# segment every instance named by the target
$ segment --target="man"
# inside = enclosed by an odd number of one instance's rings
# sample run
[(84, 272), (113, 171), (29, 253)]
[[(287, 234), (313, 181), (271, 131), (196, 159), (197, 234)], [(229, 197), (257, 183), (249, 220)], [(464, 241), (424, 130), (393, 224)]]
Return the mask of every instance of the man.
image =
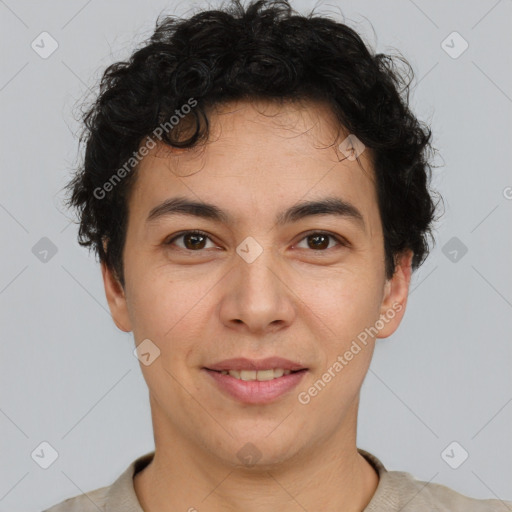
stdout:
[(357, 447), (356, 434), (360, 390), (370, 364), (376, 339), (390, 336), (397, 329), (405, 312), (411, 274), (425, 259), (435, 211), (428, 160), (431, 132), (417, 121), (397, 89), (404, 80), (385, 55), (372, 55), (354, 30), (326, 18), (296, 16), (285, 2), (257, 2), (244, 8), (236, 1), (225, 11), (206, 11), (186, 20), (164, 19), (149, 42), (127, 62), (114, 64), (104, 74), (100, 96), (84, 120), (88, 131), (84, 165), (70, 184), (70, 204), (80, 211), (80, 244), (93, 247), (100, 258), (105, 291), (114, 322), (122, 331), (133, 333), (144, 377), (149, 389), (156, 450), (139, 458), (111, 485), (65, 501), (51, 508), (50, 512), (102, 510), (140, 512), (209, 511), (432, 511), (505, 510), (512, 502), (472, 499), (438, 484), (417, 481), (408, 473), (387, 471), (379, 458)]

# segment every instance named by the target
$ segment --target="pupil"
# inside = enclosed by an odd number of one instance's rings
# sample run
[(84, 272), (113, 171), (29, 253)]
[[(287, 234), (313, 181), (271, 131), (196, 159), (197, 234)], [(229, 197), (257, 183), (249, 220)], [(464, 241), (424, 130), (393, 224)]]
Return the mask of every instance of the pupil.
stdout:
[[(188, 241), (192, 240), (192, 242), (191, 244), (187, 244), (186, 242), (187, 248), (193, 248), (197, 249), (198, 247), (197, 243), (198, 239), (203, 238), (204, 238), (204, 236), (199, 234), (190, 234), (185, 237), (186, 241)], [(201, 244), (201, 242), (198, 243)], [(188, 246), (191, 245), (191, 247)]]
[(319, 244), (315, 242), (312, 243), (314, 249), (324, 248), (328, 247), (328, 242), (329, 244), (328, 237), (325, 235), (313, 235), (309, 238), (317, 241), (322, 238), (324, 239), (324, 243)]

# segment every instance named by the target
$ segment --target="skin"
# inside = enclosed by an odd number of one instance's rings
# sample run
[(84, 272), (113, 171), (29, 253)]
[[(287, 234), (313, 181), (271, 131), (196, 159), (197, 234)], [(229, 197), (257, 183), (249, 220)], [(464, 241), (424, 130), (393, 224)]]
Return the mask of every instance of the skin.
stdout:
[[(281, 105), (270, 102), (241, 101), (224, 104), (211, 114), (211, 137), (202, 150), (153, 149), (139, 165), (137, 179), (128, 200), (129, 214), (126, 241), (123, 254), (125, 287), (121, 286), (109, 268), (102, 264), (105, 291), (114, 322), (122, 331), (133, 332), (136, 344), (149, 338), (161, 352), (150, 366), (140, 365), (149, 390), (155, 441), (155, 456), (152, 463), (134, 477), (135, 492), (145, 512), (199, 511), (360, 511), (369, 503), (378, 485), (378, 475), (356, 449), (357, 416), (361, 386), (369, 368), (376, 338), (369, 338), (367, 345), (306, 405), (298, 402), (298, 392), (307, 391), (349, 347), (358, 334), (395, 308), (395, 314), (378, 333), (377, 338), (387, 338), (397, 329), (405, 311), (411, 274), (411, 251), (401, 255), (392, 280), (385, 277), (383, 237), (369, 149), (359, 155), (359, 162), (347, 159), (337, 146), (345, 137), (326, 105), (314, 101)], [(275, 355), (297, 361), (309, 369), (298, 387), (267, 405), (248, 405), (224, 396), (201, 367), (236, 356), (259, 359)], [(350, 201), (363, 214), (364, 228), (350, 218), (331, 215), (312, 216), (278, 227), (274, 216), (299, 201), (330, 196)], [(177, 195), (214, 204), (234, 217), (233, 225), (185, 215), (168, 216), (146, 224), (149, 211), (164, 200)], [(254, 262), (248, 263), (235, 252), (238, 245), (250, 235), (264, 250)], [(236, 453), (249, 442), (259, 449), (260, 459), (252, 466), (244, 466)], [(210, 238), (199, 239), (199, 250), (185, 235), (166, 245), (178, 232), (193, 229), (205, 231)], [(349, 242), (345, 247), (335, 238), (327, 238), (322, 249), (315, 249), (314, 231), (326, 231)]]

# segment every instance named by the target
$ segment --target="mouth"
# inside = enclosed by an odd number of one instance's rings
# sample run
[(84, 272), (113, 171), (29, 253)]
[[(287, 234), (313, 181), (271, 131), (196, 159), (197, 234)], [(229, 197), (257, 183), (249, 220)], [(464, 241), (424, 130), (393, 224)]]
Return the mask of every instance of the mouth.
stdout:
[(224, 396), (245, 404), (260, 405), (268, 404), (275, 402), (279, 399), (285, 399), (290, 393), (302, 380), (309, 370), (306, 368), (293, 370), (278, 368), (259, 370), (215, 370), (207, 368), (201, 368), (210, 379), (215, 388)]

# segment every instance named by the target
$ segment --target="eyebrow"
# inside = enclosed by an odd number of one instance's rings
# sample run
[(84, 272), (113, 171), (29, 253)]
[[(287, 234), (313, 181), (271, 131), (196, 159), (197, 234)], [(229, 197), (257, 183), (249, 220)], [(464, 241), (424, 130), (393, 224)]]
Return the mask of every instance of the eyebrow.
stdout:
[[(296, 222), (306, 217), (320, 215), (333, 215), (350, 219), (356, 222), (366, 232), (366, 228), (363, 215), (353, 204), (338, 197), (329, 197), (318, 200), (308, 201), (302, 201), (279, 213), (275, 220), (277, 227), (290, 223)], [(145, 223), (150, 223), (160, 218), (180, 214), (193, 216), (226, 224), (234, 224), (234, 219), (230, 214), (213, 204), (191, 200), (185, 197), (174, 197), (166, 200), (153, 208), (148, 215)]]

